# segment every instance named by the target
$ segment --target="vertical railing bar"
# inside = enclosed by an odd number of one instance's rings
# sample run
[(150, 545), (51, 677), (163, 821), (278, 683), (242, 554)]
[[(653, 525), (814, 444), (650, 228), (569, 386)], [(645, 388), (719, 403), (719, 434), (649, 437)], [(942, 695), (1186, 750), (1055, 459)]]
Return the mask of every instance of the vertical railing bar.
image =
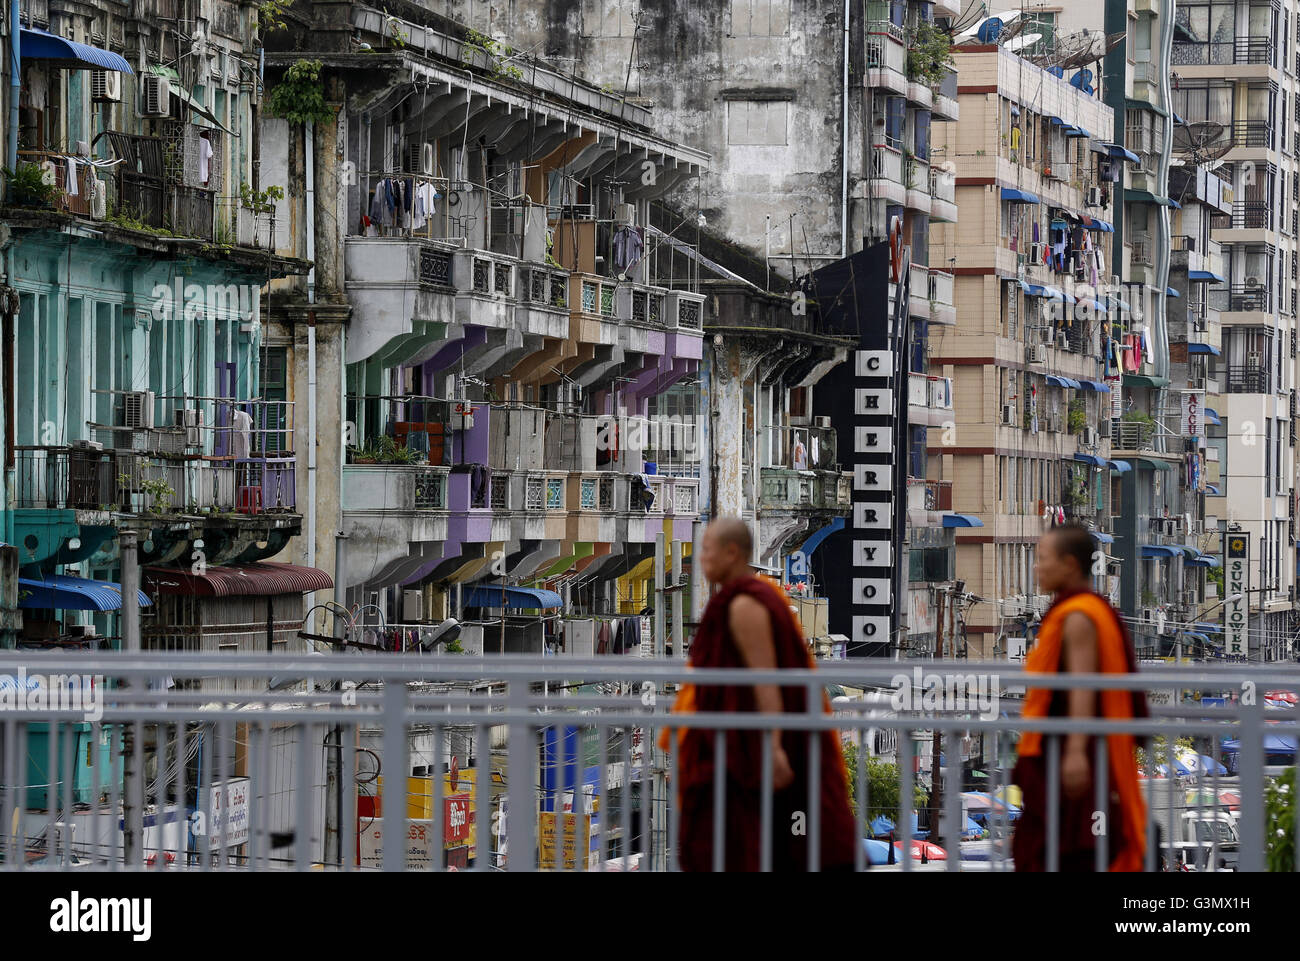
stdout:
[(294, 794), (296, 810), (294, 832), (295, 841), (293, 854), (294, 866), (297, 871), (311, 870), (312, 830), (311, 800), (315, 787), (315, 776), (314, 753), (311, 749), (316, 726), (308, 722), (293, 725), (298, 738), (297, 751), (297, 769), (292, 787)]
[(443, 736), (444, 729), (441, 725), (435, 724), (432, 731), (432, 748), (431, 766), (432, 776), (430, 781), (431, 807), (431, 830), (430, 847), (431, 855), (428, 871), (443, 872), (446, 855), (444, 813), (444, 789), (447, 780), (442, 772)]
[[(808, 872), (820, 872), (821, 759), (822, 735), (821, 730), (813, 729), (808, 734), (807, 802), (808, 806)], [(823, 690), (819, 684), (810, 681), (805, 692), (805, 707), (810, 720), (821, 716)], [(783, 831), (789, 826), (782, 825)], [(775, 718), (773, 723), (780, 723)]]
[(1094, 747), (1094, 778), (1095, 788), (1094, 795), (1095, 811), (1099, 812), (1105, 829), (1096, 834), (1094, 868), (1097, 873), (1105, 872), (1109, 864), (1108, 839), (1111, 832), (1122, 830), (1122, 825), (1115, 825), (1110, 823), (1108, 751), (1108, 738), (1105, 734), (1096, 736)]
[(1168, 808), (1169, 814), (1169, 828), (1166, 832), (1165, 847), (1166, 863), (1171, 871), (1174, 867), (1175, 849), (1175, 837), (1180, 831), (1182, 818), (1179, 813), (1181, 809), (1175, 804), (1175, 786), (1178, 781), (1174, 767), (1174, 733), (1172, 729), (1165, 739), (1166, 755), (1167, 789)]
[[(247, 855), (244, 866), (253, 870), (258, 870), (261, 852), (264, 812), (268, 805), (263, 803), (263, 793), (266, 789), (260, 763), (260, 725), (251, 721), (246, 724), (246, 764), (250, 781), (249, 839), (247, 847)], [(228, 812), (223, 812), (223, 817), (228, 818)]]
[[(955, 784), (946, 783), (950, 778), (945, 778), (942, 795), (945, 805), (949, 831), (944, 837), (949, 843), (946, 867), (948, 871), (960, 871), (961, 851), (961, 839), (964, 832), (964, 822), (961, 816), (962, 809), (961, 800), (961, 751), (958, 733), (955, 729), (946, 732), (945, 747), (949, 761), (947, 768), (948, 772), (956, 771)], [(997, 806), (995, 801), (990, 810)]]
[(359, 736), (358, 726), (354, 724), (338, 725), (339, 739), (338, 749), (341, 753), (341, 781), (339, 789), (342, 793), (342, 822), (340, 826), (340, 842), (339, 855), (342, 871), (348, 873), (356, 869), (358, 816), (357, 811), (357, 757), (353, 745), (357, 743)]
[(714, 731), (714, 788), (712, 801), (713, 809), (712, 825), (713, 833), (712, 867), (715, 873), (725, 871), (725, 796), (726, 750), (725, 731), (720, 728)]
[(895, 859), (901, 866), (901, 871), (908, 872), (912, 871), (912, 817), (914, 801), (914, 744), (911, 727), (900, 731), (901, 738), (902, 756), (900, 767), (900, 783), (899, 806), (896, 824), (902, 831), (901, 846), (891, 841), (891, 845), (895, 850)]
[[(77, 725), (69, 720), (66, 725), (66, 733), (61, 745), (62, 749), (61, 806), (62, 812), (61, 821), (63, 826), (60, 835), (61, 845), (59, 862), (60, 866), (65, 868), (71, 865), (73, 856), (72, 845), (73, 784), (74, 778), (74, 747)], [(53, 866), (53, 858), (48, 863)]]
[(608, 855), (608, 839), (612, 824), (609, 815), (610, 807), (608, 743), (607, 745), (608, 729), (603, 725), (597, 725), (597, 736), (600, 752), (598, 774), (599, 781), (596, 791), (600, 808), (599, 837), (597, 847), (597, 872), (604, 872)]
[(195, 807), (199, 814), (199, 822), (202, 826), (202, 832), (195, 840), (196, 854), (195, 861), (205, 871), (211, 868), (210, 854), (215, 827), (213, 821), (214, 813), (211, 809), (211, 798), (213, 791), (213, 753), (217, 739), (214, 724), (200, 723), (196, 732), (199, 742), (199, 760)]
[(680, 795), (678, 761), (678, 753), (675, 749), (678, 732), (673, 729), (668, 756), (668, 778), (666, 802), (668, 806), (669, 842), (666, 860), (666, 869), (671, 872), (681, 871), (678, 859), (680, 820), (680, 806), (678, 802)]
[(760, 823), (760, 872), (772, 872), (773, 853), (772, 849), (773, 835), (773, 741), (765, 730), (761, 734), (762, 749), (760, 793), (761, 802)]
[(623, 726), (620, 730), (620, 739), (623, 777), (622, 790), (621, 828), (620, 849), (622, 860), (622, 871), (628, 872), (630, 864), (631, 827), (631, 782), (632, 772), (630, 744), (632, 729)]
[[(217, 828), (218, 844), (216, 854), (216, 869), (224, 872), (230, 865), (230, 856), (227, 848), (229, 813), (228, 809), (229, 785), (234, 764), (234, 741), (238, 727), (229, 721), (220, 721), (217, 726), (212, 753), (214, 768), (211, 783), (220, 785), (221, 813)], [(249, 822), (249, 848), (252, 840), (252, 817), (256, 804), (256, 796), (251, 776), (247, 788)], [(250, 775), (253, 768), (249, 767)]]
[[(16, 750), (14, 756), (14, 776), (11, 782), (18, 786), (19, 795), (15, 800), (17, 815), (17, 826), (15, 842), (15, 855), (14, 862), (18, 871), (26, 871), (26, 813), (28, 804), (27, 797), (31, 785), (27, 784), (29, 769), (26, 764), (29, 743), (27, 722), (18, 722)], [(18, 774), (21, 764), (22, 774)]]
[(1155, 801), (1158, 795), (1154, 785), (1155, 766), (1154, 751), (1154, 737), (1145, 742), (1147, 748), (1143, 753), (1147, 783), (1152, 785), (1148, 792), (1146, 810), (1146, 840), (1144, 860), (1144, 870), (1150, 874), (1156, 870), (1157, 858), (1156, 850), (1158, 837), (1155, 813)]
[(1061, 782), (1060, 735), (1048, 735), (1044, 740), (1047, 752), (1046, 763), (1046, 863), (1045, 868), (1047, 872), (1055, 873), (1060, 870), (1059, 850), (1061, 814)]
[(856, 800), (856, 810), (854, 814), (854, 872), (863, 872), (867, 867), (865, 841), (869, 828), (867, 800), (866, 756), (864, 748), (865, 732), (860, 723), (856, 730), (856, 737), (853, 743), (846, 745), (843, 750), (855, 750), (855, 777), (854, 796)]
[(6, 867), (12, 867), (15, 858), (14, 853), (17, 848), (16, 839), (11, 833), (11, 826), (14, 822), (15, 794), (22, 790), (16, 771), (16, 758), (17, 722), (0, 720), (0, 732), (3, 736), (3, 753), (4, 763), (2, 773), (3, 781), (0, 785), (0, 838), (4, 839), (0, 847), (0, 859)]
[(109, 724), (109, 782), (108, 786), (109, 802), (108, 810), (109, 822), (107, 837), (108, 853), (107, 851), (108, 870), (115, 872), (121, 869), (121, 851), (119, 841), (121, 834), (118, 827), (119, 815), (119, 795), (118, 788), (119, 778), (124, 768), (122, 753), (123, 741), (123, 724)]
[(47, 763), (45, 792), (46, 820), (44, 865), (47, 869), (54, 864), (56, 810), (58, 802), (60, 784), (57, 749), (59, 738), (59, 723), (53, 715), (45, 724), (47, 743)]
[(382, 718), (383, 730), (382, 734), (383, 756), (387, 772), (385, 790), (381, 796), (381, 831), (382, 835), (381, 870), (385, 872), (405, 871), (406, 836), (407, 777), (405, 717), (406, 686), (402, 681), (389, 677), (383, 679)]
[[(501, 843), (493, 840), (502, 836), (493, 830), (497, 825), (492, 807), (492, 759), (489, 726), (479, 722), (475, 727), (476, 773), (475, 799), (477, 836), (475, 848), (475, 871), (489, 871), (495, 869)], [(510, 819), (520, 815), (528, 821), (535, 817), (533, 798), (534, 786), (530, 783), (524, 785), (508, 784), (505, 797), (507, 808), (507, 831)], [(524, 858), (527, 864), (531, 863), (533, 851), (515, 852), (507, 848), (507, 857)], [(514, 811), (512, 802), (524, 798), (527, 803), (517, 805), (524, 810)], [(523, 728), (529, 734), (531, 743), (530, 728)]]
[(187, 742), (187, 722), (179, 720), (176, 724), (178, 746), (177, 751), (178, 761), (175, 776), (175, 781), (178, 809), (178, 821), (176, 863), (177, 868), (184, 868), (188, 862), (190, 831), (190, 825), (188, 801), (187, 765), (188, 761)]

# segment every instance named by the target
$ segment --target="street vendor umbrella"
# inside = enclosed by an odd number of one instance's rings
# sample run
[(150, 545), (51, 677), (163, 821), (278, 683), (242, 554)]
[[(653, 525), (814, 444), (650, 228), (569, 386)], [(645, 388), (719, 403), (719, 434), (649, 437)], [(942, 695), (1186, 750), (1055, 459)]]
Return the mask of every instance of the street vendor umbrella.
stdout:
[(998, 790), (994, 795), (994, 797), (1018, 808), (1023, 806), (1023, 792), (1017, 785), (1006, 785)]
[(962, 832), (962, 840), (975, 840), (983, 837), (986, 830), (968, 816), (965, 820), (965, 826)]
[(1208, 774), (1225, 775), (1228, 773), (1223, 764), (1206, 755), (1197, 755), (1198, 768), (1204, 773)]
[[(929, 860), (947, 860), (947, 853), (944, 849), (933, 843), (913, 838), (911, 845), (913, 859), (918, 860), (925, 858)], [(900, 854), (903, 850), (902, 841), (897, 841), (893, 844)]]
[(887, 842), (869, 838), (863, 838), (862, 842), (868, 865), (884, 865), (890, 863), (890, 846)]

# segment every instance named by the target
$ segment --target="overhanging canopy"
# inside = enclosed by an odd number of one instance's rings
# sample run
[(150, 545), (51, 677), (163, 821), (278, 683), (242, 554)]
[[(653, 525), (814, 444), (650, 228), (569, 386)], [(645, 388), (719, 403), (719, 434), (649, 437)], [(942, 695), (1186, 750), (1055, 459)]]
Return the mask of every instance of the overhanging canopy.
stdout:
[(1220, 568), (1221, 562), (1215, 557), (1203, 554), (1195, 558), (1190, 558), (1185, 561), (1186, 565), (1209, 568)]
[(1106, 221), (1095, 218), (1092, 218), (1090, 222), (1084, 225), (1086, 230), (1095, 230), (1110, 233), (1114, 232), (1113, 225)]
[(1142, 545), (1142, 557), (1150, 559), (1153, 558), (1169, 558), (1177, 556), (1182, 553), (1177, 547), (1169, 545), (1147, 544), (1149, 545)]
[(69, 40), (47, 31), (33, 28), (20, 28), (21, 57), (25, 60), (43, 60), (68, 69), (99, 69), (134, 74), (126, 58), (110, 51)]
[(1066, 137), (1091, 137), (1091, 133), (1087, 130), (1079, 126), (1071, 126), (1066, 131)]
[(1140, 159), (1136, 154), (1122, 146), (1111, 142), (1106, 142), (1100, 145), (1113, 157), (1119, 157), (1131, 163), (1135, 164), (1140, 163)]
[(1091, 465), (1095, 467), (1103, 467), (1107, 466), (1107, 460), (1096, 455), (1080, 452), (1076, 452), (1073, 456), (1074, 460)]
[(1146, 375), (1130, 374), (1125, 374), (1123, 378), (1123, 386), (1128, 387), (1136, 387), (1159, 388), (1168, 386), (1170, 382), (1169, 378)]
[(1189, 354), (1194, 354), (1220, 356), (1222, 351), (1218, 348), (1208, 344), (1194, 343), (1188, 345)]
[(480, 585), (473, 588), (462, 602), (465, 607), (512, 608), (523, 609), (548, 609), (561, 607), (563, 603), (561, 596), (556, 592), (544, 589)]
[(1207, 484), (1206, 489), (1207, 494), (1214, 496), (1220, 496), (1220, 491), (1217, 485)]
[(1080, 389), (1080, 383), (1068, 377), (1057, 375), (1049, 374), (1045, 377), (1047, 384), (1064, 388)]
[(1001, 199), (1014, 203), (1039, 204), (1040, 200), (1036, 195), (1030, 192), (1017, 189), (1005, 187), (1001, 189)]
[(1109, 544), (1114, 542), (1114, 537), (1110, 534), (1102, 532), (1092, 532), (1092, 537), (1100, 543)]
[(1149, 458), (1136, 458), (1137, 467), (1153, 470), (1168, 472), (1174, 470), (1173, 465), (1165, 461)]
[(1226, 282), (1225, 278), (1211, 271), (1203, 270), (1189, 270), (1188, 275), (1189, 281), (1196, 282), (1209, 282), (1217, 284), (1222, 284)]
[(202, 574), (191, 573), (190, 569), (146, 568), (145, 578), (159, 593), (203, 597), (248, 596), (268, 596), (284, 594), (299, 594), (333, 587), (333, 581), (327, 573), (316, 568), (280, 563), (263, 562), (231, 567), (208, 566)]
[(1203, 409), (1203, 413), (1209, 423), (1217, 425), (1221, 425), (1220, 417), (1214, 409), (1207, 407)]
[(1166, 294), (1170, 297), (1177, 299), (1181, 299), (1181, 295), (1175, 288), (1171, 287), (1167, 287)]
[(1081, 389), (1102, 393), (1100, 392), (1111, 393), (1111, 388), (1106, 383), (1093, 380), (1080, 380)]
[(961, 514), (944, 514), (942, 526), (946, 528), (973, 527), (984, 527), (983, 521), (973, 515)]
[(1132, 470), (1132, 465), (1128, 462), (1124, 460), (1110, 460), (1109, 463), (1110, 468), (1120, 473), (1127, 472)]
[[(87, 610), (100, 612), (118, 610), (122, 607), (121, 587), (118, 583), (88, 579), (69, 575), (50, 574), (40, 578), (19, 577), (19, 608), (32, 609)], [(137, 591), (140, 606), (147, 606), (151, 604), (149, 597), (142, 591)]]

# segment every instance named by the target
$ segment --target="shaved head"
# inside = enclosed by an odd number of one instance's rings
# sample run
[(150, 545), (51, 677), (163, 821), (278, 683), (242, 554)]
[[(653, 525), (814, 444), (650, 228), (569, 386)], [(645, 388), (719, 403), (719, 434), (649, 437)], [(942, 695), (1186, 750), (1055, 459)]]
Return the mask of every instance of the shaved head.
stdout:
[(719, 545), (732, 545), (738, 548), (743, 558), (747, 560), (751, 557), (753, 544), (752, 535), (748, 526), (742, 519), (735, 517), (723, 517), (715, 520), (710, 524), (708, 530), (712, 532)]
[(753, 539), (748, 525), (738, 517), (723, 517), (715, 520), (705, 530), (701, 545), (701, 567), (707, 579), (713, 583), (720, 583), (751, 574), (749, 564), (753, 548)]

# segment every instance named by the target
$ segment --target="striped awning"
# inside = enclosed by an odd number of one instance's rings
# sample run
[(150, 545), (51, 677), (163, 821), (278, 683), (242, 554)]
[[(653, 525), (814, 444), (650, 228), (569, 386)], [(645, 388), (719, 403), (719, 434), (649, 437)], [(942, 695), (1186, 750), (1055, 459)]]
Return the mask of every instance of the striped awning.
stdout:
[(332, 578), (325, 572), (315, 568), (281, 563), (262, 562), (230, 567), (210, 566), (201, 573), (194, 573), (187, 569), (147, 568), (144, 575), (146, 583), (161, 594), (208, 597), (243, 596), (251, 595), (262, 596), (304, 593), (333, 587)]
[[(49, 574), (39, 577), (18, 577), (19, 607), (26, 609), (86, 610), (101, 612), (120, 610), (122, 605), (121, 587), (119, 583), (89, 579), (70, 575)], [(137, 591), (140, 606), (151, 605), (150, 597), (142, 591)]]
[(51, 62), (58, 66), (71, 69), (98, 69), (133, 74), (128, 61), (120, 55), (104, 49), (70, 40), (44, 30), (32, 28), (20, 28), (20, 57), (25, 60), (39, 60)]

